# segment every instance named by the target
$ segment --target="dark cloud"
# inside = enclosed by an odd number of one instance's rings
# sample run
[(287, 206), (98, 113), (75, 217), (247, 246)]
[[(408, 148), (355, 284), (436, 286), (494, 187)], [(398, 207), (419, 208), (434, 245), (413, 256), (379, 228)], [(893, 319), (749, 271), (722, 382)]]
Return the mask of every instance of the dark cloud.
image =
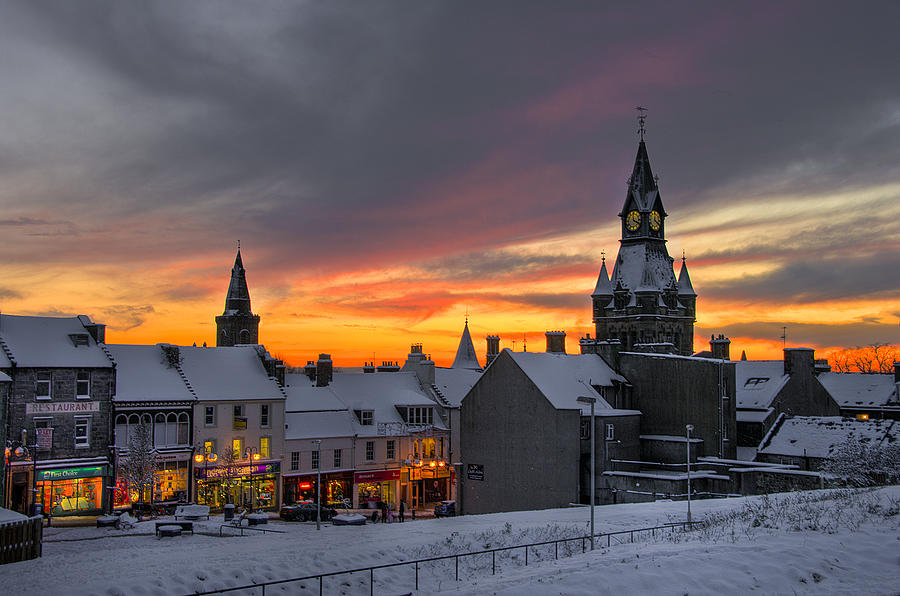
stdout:
[(0, 298), (8, 298), (21, 299), (23, 296), (23, 294), (17, 291), (8, 288), (0, 287)]
[(426, 276), (451, 281), (460, 282), (482, 280), (486, 278), (507, 280), (527, 275), (535, 275), (548, 276), (561, 269), (576, 268), (595, 269), (597, 265), (593, 258), (582, 255), (544, 254), (523, 254), (501, 250), (496, 251), (471, 252), (425, 262), (416, 265)]

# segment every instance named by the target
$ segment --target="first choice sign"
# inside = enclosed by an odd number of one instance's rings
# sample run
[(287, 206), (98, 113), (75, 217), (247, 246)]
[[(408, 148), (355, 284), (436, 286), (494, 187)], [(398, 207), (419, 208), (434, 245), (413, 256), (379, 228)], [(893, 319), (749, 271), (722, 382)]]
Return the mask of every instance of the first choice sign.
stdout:
[(83, 401), (81, 402), (35, 402), (26, 404), (26, 414), (52, 414), (56, 413), (67, 414), (87, 413), (100, 411), (100, 403), (95, 401)]

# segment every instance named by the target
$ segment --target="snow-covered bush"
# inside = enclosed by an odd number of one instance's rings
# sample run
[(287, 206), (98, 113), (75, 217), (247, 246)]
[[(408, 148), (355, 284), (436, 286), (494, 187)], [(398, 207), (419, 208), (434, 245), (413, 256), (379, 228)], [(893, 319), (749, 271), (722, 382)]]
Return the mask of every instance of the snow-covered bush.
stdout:
[(885, 443), (878, 445), (872, 445), (857, 438), (854, 438), (839, 445), (823, 466), (824, 472), (835, 477), (843, 485), (855, 487), (865, 487), (886, 484), (893, 484), (900, 481), (900, 443)]

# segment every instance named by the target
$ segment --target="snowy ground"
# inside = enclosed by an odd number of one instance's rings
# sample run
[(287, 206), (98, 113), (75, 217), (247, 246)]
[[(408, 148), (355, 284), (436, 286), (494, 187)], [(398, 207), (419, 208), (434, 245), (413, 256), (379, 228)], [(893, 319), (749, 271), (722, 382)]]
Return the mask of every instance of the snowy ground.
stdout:
[[(900, 594), (900, 515), (890, 509), (900, 503), (900, 486), (855, 497), (852, 507), (846, 499), (805, 504), (799, 517), (776, 507), (763, 510), (761, 498), (694, 501), (694, 516), (721, 517), (721, 524), (675, 542), (658, 540), (612, 546), (582, 556), (579, 542), (572, 546), (575, 555), (554, 560), (553, 549), (531, 551), (527, 568), (521, 549), (498, 559), (498, 575), (491, 577), (490, 560), (461, 559), (460, 582), (454, 581), (454, 561), (420, 566), (420, 594), (675, 594)], [(177, 594), (426, 557), (445, 553), (543, 540), (560, 534), (579, 535), (587, 531), (588, 508), (574, 508), (349, 527), (324, 526), (317, 533), (314, 523), (283, 523), (273, 520), (268, 526), (288, 533), (219, 538), (220, 518), (195, 523), (197, 534), (156, 540), (152, 522), (143, 522), (130, 532), (95, 528), (45, 528), (44, 558), (0, 567), (0, 592), (7, 594)], [(597, 507), (597, 532), (661, 525), (684, 517), (683, 501)], [(376, 594), (403, 594), (413, 591), (413, 568), (399, 567), (375, 572)], [(369, 594), (367, 573), (326, 580), (324, 594)], [(310, 581), (266, 589), (267, 594), (318, 594), (318, 583)], [(749, 525), (728, 512), (746, 512), (752, 508), (754, 523)]]

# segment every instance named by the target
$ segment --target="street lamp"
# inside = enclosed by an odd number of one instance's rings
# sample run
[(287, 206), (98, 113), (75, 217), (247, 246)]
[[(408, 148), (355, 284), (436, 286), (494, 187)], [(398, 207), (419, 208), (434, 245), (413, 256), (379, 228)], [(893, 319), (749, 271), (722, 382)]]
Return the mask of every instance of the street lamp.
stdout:
[(250, 472), (250, 484), (251, 498), (249, 506), (252, 513), (255, 509), (254, 505), (255, 503), (255, 494), (253, 482), (253, 462), (259, 460), (261, 456), (257, 448), (251, 446), (246, 448), (246, 458), (247, 456)]
[(210, 462), (217, 462), (217, 456), (214, 452), (197, 453), (194, 458), (196, 463), (204, 463), (204, 504), (209, 506), (209, 488), (210, 480), (208, 474), (208, 466)]
[(595, 479), (596, 468), (595, 455), (595, 411), (596, 397), (581, 396), (577, 398), (577, 402), (583, 404), (590, 406), (590, 457), (591, 461), (590, 482), (590, 530), (591, 534), (590, 538), (591, 546), (591, 550), (594, 550), (595, 520), (594, 512), (595, 502)]
[(691, 488), (690, 465), (690, 445), (691, 433), (694, 429), (694, 425), (688, 424), (686, 427), (686, 452), (687, 456), (686, 460), (687, 478), (687, 521), (689, 525), (691, 522)]
[(316, 488), (316, 505), (317, 509), (316, 524), (317, 531), (320, 530), (321, 520), (321, 505), (320, 501), (321, 497), (321, 489), (320, 485), (321, 475), (321, 460), (320, 456), (321, 448), (321, 439), (316, 439), (311, 442), (316, 444), (317, 462), (316, 471), (317, 475)]

